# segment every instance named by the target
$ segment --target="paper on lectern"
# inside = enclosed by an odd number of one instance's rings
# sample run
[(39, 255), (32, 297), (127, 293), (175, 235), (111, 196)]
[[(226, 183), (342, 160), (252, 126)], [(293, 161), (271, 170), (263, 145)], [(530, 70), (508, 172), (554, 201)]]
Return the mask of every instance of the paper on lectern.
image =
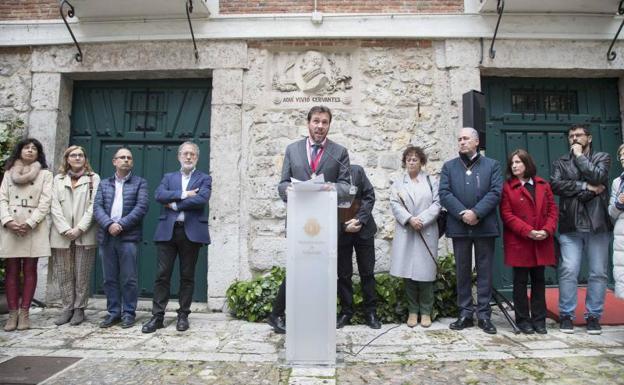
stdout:
[(296, 191), (326, 191), (327, 189), (325, 179), (323, 174), (320, 174), (309, 180), (305, 181), (301, 181), (291, 177), (292, 188)]

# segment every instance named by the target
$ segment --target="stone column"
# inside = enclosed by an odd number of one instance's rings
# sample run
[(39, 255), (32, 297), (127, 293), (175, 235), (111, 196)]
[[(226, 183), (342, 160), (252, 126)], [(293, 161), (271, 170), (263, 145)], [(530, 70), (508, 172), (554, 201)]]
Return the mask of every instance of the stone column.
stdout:
[[(51, 171), (55, 171), (64, 150), (69, 142), (72, 87), (72, 81), (63, 77), (61, 73), (34, 72), (32, 79), (31, 108), (29, 118), (28, 135), (38, 139), (43, 144), (47, 161)], [(58, 297), (58, 289), (54, 281), (51, 268), (48, 264), (48, 258), (40, 258), (38, 268), (38, 281), (35, 298), (47, 302), (54, 302)]]
[(209, 223), (212, 243), (209, 248), (208, 263), (208, 308), (219, 310), (223, 308), (227, 287), (238, 278), (240, 254), (247, 247), (241, 236), (242, 225), (241, 178), (241, 158), (244, 151), (242, 137), (242, 103), (243, 69), (214, 69), (213, 74), (213, 85), (211, 127), (210, 172), (214, 182), (210, 204), (210, 216)]

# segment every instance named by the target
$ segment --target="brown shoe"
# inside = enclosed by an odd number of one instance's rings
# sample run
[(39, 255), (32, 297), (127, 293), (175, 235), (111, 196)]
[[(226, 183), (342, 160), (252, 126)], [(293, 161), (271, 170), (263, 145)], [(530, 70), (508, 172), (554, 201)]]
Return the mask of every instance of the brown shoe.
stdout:
[(422, 314), (424, 315), (421, 315), (421, 323), (420, 323), (422, 327), (427, 328), (431, 326), (432, 322), (430, 315), (426, 314)]
[(29, 309), (20, 309), (19, 316), (18, 314), (17, 330), (25, 330), (30, 329)]
[(12, 310), (14, 311), (9, 311), (9, 316), (6, 322), (4, 327), (4, 331), (8, 332), (16, 330), (18, 321), (18, 311), (16, 310)]
[(411, 328), (415, 327), (418, 323), (418, 315), (415, 313), (409, 313), (408, 319), (407, 322), (407, 326)]

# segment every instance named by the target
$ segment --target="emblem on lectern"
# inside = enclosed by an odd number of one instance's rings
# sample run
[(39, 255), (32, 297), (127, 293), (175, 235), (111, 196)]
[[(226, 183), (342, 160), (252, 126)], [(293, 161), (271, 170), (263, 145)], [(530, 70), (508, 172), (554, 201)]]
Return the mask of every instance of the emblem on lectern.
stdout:
[(304, 230), (307, 235), (311, 236), (315, 236), (319, 234), (320, 232), (321, 227), (319, 223), (316, 219), (317, 218), (309, 218), (305, 224), (304, 226)]

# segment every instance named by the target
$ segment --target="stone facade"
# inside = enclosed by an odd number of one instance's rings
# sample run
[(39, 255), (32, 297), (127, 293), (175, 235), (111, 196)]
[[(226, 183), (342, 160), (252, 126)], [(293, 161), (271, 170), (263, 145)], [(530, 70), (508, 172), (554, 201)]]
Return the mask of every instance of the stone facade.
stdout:
[(0, 48), (0, 123), (11, 121), (16, 119), (20, 119), (27, 123), (28, 121), (28, 113), (31, 108), (31, 87), (32, 82), (31, 61), (31, 48)]
[[(351, 58), (349, 72), (353, 78), (354, 90), (351, 94), (352, 102), (347, 105), (341, 103), (329, 104), (334, 114), (329, 137), (349, 149), (352, 163), (363, 165), (376, 191), (377, 202), (373, 212), (379, 227), (376, 245), (378, 271), (388, 271), (389, 253), (394, 225), (388, 202), (389, 185), (393, 175), (401, 172), (401, 151), (410, 143), (422, 146), (431, 158), (426, 168), (434, 174), (440, 171), (443, 161), (454, 152), (454, 130), (458, 124), (457, 97), (450, 97), (448, 86), (451, 73), (442, 60), (437, 60), (436, 50), (444, 50), (444, 42), (412, 41), (399, 44), (381, 42), (373, 47), (356, 42), (339, 42), (331, 46), (297, 51), (303, 54), (307, 52), (319, 52), (329, 57), (334, 51), (350, 52)], [(264, 102), (272, 94), (269, 68), (275, 56), (292, 51), (288, 43), (272, 42), (249, 49), (249, 63), (244, 82), (243, 119), (249, 131), (249, 178), (244, 190), (249, 198), (249, 266), (252, 271), (263, 271), (275, 264), (285, 264), (285, 206), (277, 195), (276, 185), (279, 180), (284, 150), (287, 144), (307, 134), (306, 117), (309, 106), (322, 103), (307, 102), (286, 106), (278, 105), (266, 107)], [(444, 243), (441, 252), (448, 252)]]
[[(401, 170), (400, 155), (409, 142), (424, 147), (429, 156), (428, 171), (437, 175), (445, 159), (454, 156), (456, 149), (455, 132), (461, 125), (461, 95), (471, 89), (480, 89), (481, 76), (545, 76), (620, 77), (624, 64), (622, 55), (612, 62), (603, 61), (605, 43), (595, 41), (503, 40), (497, 41), (497, 56), (494, 61), (483, 55), (477, 39), (450, 39), (446, 40), (392, 40), (220, 41), (198, 40), (200, 60), (195, 62), (190, 41), (165, 41), (83, 44), (84, 63), (74, 62), (74, 46), (62, 45), (0, 49), (0, 122), (18, 117), (27, 122), (30, 134), (43, 139), (52, 162), (68, 143), (73, 81), (133, 78), (141, 79), (211, 77), (213, 85), (211, 124), (211, 173), (215, 182), (211, 201), (210, 224), (213, 241), (209, 251), (208, 284), (209, 308), (222, 308), (226, 288), (236, 279), (247, 279), (277, 264), (285, 265), (285, 206), (278, 197), (277, 190), (285, 146), (306, 134), (306, 115), (310, 105), (321, 104), (314, 97), (332, 96), (326, 102), (335, 114), (328, 137), (349, 148), (352, 162), (364, 166), (376, 190), (377, 200), (373, 214), (379, 226), (376, 242), (377, 271), (387, 271), (394, 224), (388, 204), (389, 182)], [(274, 103), (281, 96), (310, 96), (309, 100)], [(319, 60), (318, 68), (305, 69), (305, 54), (313, 61)], [(440, 253), (446, 254), (451, 250), (448, 242), (440, 242)], [(292, 81), (287, 69), (292, 64), (299, 67)]]

